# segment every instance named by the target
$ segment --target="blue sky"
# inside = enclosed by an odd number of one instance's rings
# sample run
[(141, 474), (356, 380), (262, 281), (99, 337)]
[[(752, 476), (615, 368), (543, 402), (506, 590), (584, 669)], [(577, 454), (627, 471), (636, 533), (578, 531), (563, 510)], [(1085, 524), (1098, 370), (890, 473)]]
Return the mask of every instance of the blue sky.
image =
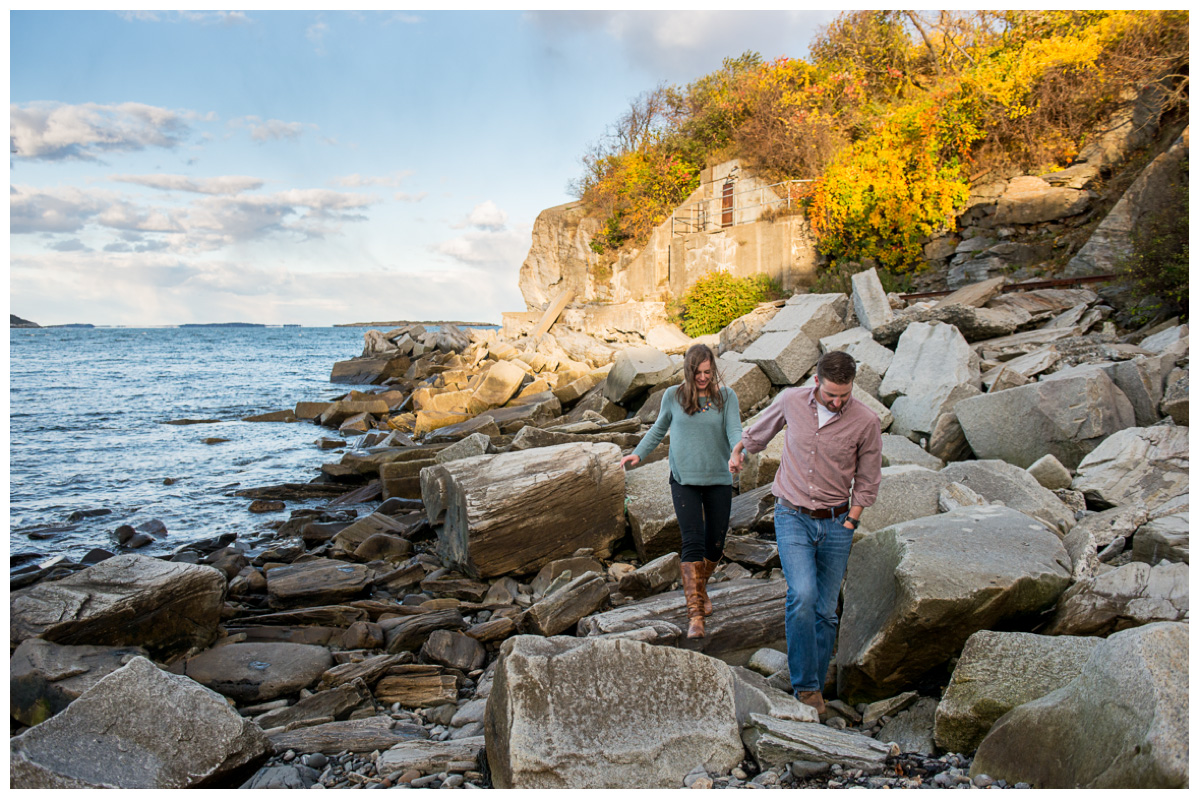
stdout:
[(234, 321), (315, 325), (406, 319), (460, 319), (498, 322), (502, 311), (525, 310), (516, 282), (538, 211), (572, 200), (567, 184), (580, 173), (580, 157), (638, 94), (662, 82), (685, 85), (748, 49), (768, 57), (805, 55), (813, 36), (835, 12), (630, 11), (406, 11), (368, 12), (11, 12), (10, 19), (10, 219), (10, 312), (42, 324), (150, 325)]

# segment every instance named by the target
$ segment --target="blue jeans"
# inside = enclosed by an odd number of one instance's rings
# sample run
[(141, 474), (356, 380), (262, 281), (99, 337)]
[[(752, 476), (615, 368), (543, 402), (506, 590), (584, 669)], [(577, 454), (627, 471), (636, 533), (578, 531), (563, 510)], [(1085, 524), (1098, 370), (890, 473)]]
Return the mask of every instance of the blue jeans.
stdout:
[(780, 559), (787, 584), (785, 622), (789, 669), (793, 691), (819, 691), (823, 689), (837, 630), (837, 602), (850, 551), (853, 531), (843, 526), (846, 513), (830, 519), (815, 519), (777, 502), (775, 506), (775, 530)]

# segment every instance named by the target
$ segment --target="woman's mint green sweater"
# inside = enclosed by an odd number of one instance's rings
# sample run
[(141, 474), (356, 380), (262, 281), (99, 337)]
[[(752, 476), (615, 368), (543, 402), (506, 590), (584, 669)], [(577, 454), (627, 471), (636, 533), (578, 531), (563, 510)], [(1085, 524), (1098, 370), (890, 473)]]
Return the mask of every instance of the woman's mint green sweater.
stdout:
[(676, 399), (677, 386), (672, 386), (664, 392), (657, 420), (633, 452), (643, 462), (670, 431), (669, 463), (671, 473), (677, 483), (685, 485), (728, 485), (733, 482), (727, 463), (733, 448), (742, 438), (739, 405), (736, 393), (728, 387), (722, 387), (723, 410), (714, 405), (708, 410), (688, 415)]

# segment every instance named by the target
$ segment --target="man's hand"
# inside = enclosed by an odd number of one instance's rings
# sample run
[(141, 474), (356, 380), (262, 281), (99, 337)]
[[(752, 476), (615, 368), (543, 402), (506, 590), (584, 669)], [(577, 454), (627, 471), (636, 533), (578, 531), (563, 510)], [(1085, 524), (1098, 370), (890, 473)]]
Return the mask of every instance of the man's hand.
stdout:
[(736, 448), (730, 458), (728, 464), (730, 472), (736, 475), (742, 470), (744, 463), (744, 454), (738, 450)]
[(622, 468), (635, 467), (640, 463), (640, 457), (635, 454), (631, 454), (622, 458), (621, 463)]

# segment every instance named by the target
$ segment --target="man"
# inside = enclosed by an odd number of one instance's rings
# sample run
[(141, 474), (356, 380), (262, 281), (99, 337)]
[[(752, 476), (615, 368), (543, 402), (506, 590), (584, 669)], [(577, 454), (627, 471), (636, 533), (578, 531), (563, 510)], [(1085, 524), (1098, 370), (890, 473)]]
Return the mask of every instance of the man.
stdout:
[(850, 550), (852, 536), (864, 509), (875, 502), (881, 478), (882, 443), (880, 421), (870, 409), (850, 396), (857, 368), (854, 359), (844, 352), (831, 351), (819, 358), (815, 386), (786, 388), (745, 433), (730, 457), (730, 469), (740, 471), (745, 451), (759, 453), (786, 424), (784, 449), (774, 482), (776, 539), (787, 584), (785, 629), (792, 686), (797, 698), (822, 713), (826, 710), (822, 693), (837, 631), (837, 601)]

